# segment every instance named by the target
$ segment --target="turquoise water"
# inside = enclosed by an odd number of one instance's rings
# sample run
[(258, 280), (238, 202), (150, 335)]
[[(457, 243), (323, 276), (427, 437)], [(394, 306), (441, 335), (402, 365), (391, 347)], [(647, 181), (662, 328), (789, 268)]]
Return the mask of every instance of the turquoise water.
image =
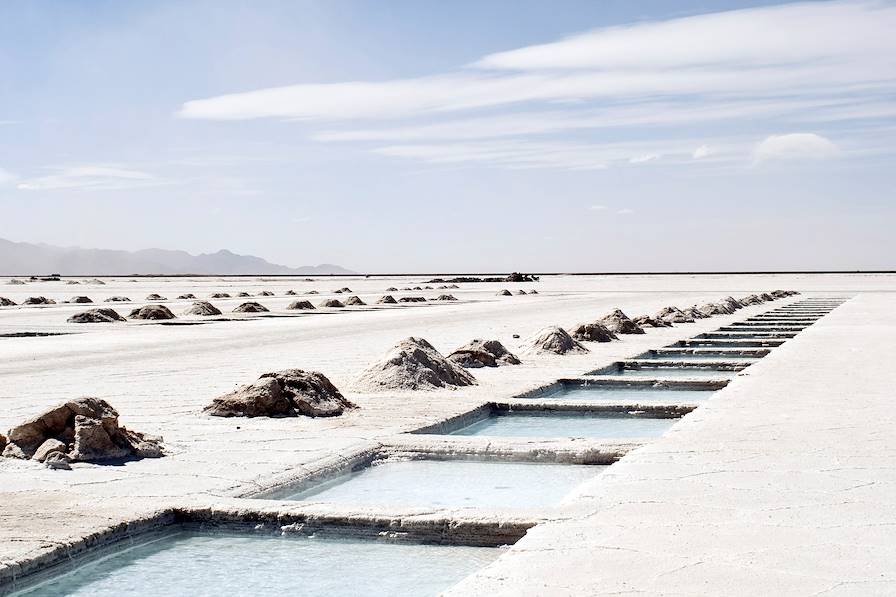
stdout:
[(718, 370), (709, 368), (687, 367), (645, 367), (641, 368), (626, 368), (619, 370), (611, 370), (598, 375), (610, 375), (637, 378), (664, 379), (669, 378), (704, 379), (729, 379), (734, 377), (738, 371)]
[(49, 583), (16, 595), (42, 597), (65, 595), (90, 597), (155, 596), (187, 596), (191, 597), (317, 595), (329, 597), (436, 595), (497, 558), (503, 551), (493, 548), (424, 545), (363, 540), (179, 532), (117, 553), (109, 558), (89, 563)]
[(714, 394), (714, 390), (673, 389), (644, 386), (619, 387), (599, 385), (595, 384), (578, 386), (570, 385), (550, 395), (535, 397), (535, 399), (544, 400), (599, 401), (606, 402), (641, 403), (660, 402), (664, 403), (685, 402), (696, 402), (706, 400)]
[(639, 438), (660, 436), (679, 420), (675, 418), (655, 418), (635, 417), (613, 413), (577, 413), (513, 412), (491, 416), (458, 430), (454, 431), (451, 435), (476, 436), (518, 437)]
[(571, 465), (484, 461), (386, 460), (356, 472), (343, 475), (305, 491), (286, 496), (282, 499), (318, 501), (365, 506), (372, 505), (462, 507), (543, 507), (558, 503), (573, 487), (609, 468), (601, 465)]

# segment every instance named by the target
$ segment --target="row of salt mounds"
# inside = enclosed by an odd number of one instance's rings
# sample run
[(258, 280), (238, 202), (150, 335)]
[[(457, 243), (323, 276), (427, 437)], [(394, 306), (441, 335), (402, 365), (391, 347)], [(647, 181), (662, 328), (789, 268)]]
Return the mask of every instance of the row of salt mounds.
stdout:
[(460, 347), (448, 355), (447, 359), (466, 368), (496, 367), (507, 365), (517, 365), (522, 362), (514, 355), (498, 340), (487, 340), (475, 339)]
[(83, 397), (62, 404), (10, 430), (7, 443), (2, 456), (23, 459), (32, 459), (44, 462), (52, 468), (68, 468), (68, 462), (77, 461), (97, 462), (130, 458), (154, 458), (163, 456), (162, 440), (126, 429), (118, 424), (118, 412), (104, 400), (91, 397)]
[(557, 326), (549, 326), (541, 330), (528, 340), (527, 345), (526, 352), (530, 354), (574, 354), (590, 352), (587, 348), (571, 337), (567, 331)]
[(402, 390), (430, 390), (438, 388), (450, 388), (473, 385), (477, 383), (474, 377), (458, 364), (448, 360), (423, 338), (408, 337), (389, 350), (383, 358), (370, 366), (360, 375), (355, 384), (356, 388), (362, 391)]
[(608, 342), (618, 339), (617, 335), (600, 322), (578, 324), (574, 327), (570, 334), (574, 339), (579, 341)]
[(644, 330), (633, 321), (620, 309), (616, 309), (598, 321), (611, 331), (617, 334), (645, 334)]
[(230, 417), (238, 416), (253, 417), (261, 416), (272, 417), (306, 416), (317, 417), (341, 416), (345, 409), (356, 408), (322, 373), (297, 369), (288, 369), (281, 371), (263, 374), (257, 381), (241, 387), (234, 391), (214, 399), (203, 411), (213, 416)]

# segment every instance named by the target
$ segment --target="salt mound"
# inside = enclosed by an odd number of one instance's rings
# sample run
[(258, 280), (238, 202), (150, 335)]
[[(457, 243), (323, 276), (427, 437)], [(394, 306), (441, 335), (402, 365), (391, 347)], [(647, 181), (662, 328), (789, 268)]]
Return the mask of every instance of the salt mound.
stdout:
[(6, 283), (9, 285), (23, 285), (27, 283), (23, 281), (18, 279), (11, 279)]
[(476, 384), (475, 378), (460, 366), (448, 360), (423, 338), (410, 337), (401, 341), (380, 360), (368, 367), (360, 376), (355, 384), (359, 389), (372, 392), (386, 390), (430, 390), (438, 388), (451, 388)]
[(71, 298), (68, 302), (71, 303), (79, 304), (94, 303), (89, 297), (83, 296), (76, 296)]
[(186, 293), (188, 294), (183, 294), (176, 297), (180, 300), (190, 300), (198, 298), (193, 294), (191, 293)]
[(727, 305), (720, 303), (708, 303), (696, 308), (706, 316), (720, 315), (729, 314), (733, 312)]
[(267, 308), (260, 304), (256, 302), (245, 302), (236, 307), (232, 312), (239, 313), (249, 313), (270, 312)]
[(174, 319), (175, 315), (166, 307), (162, 305), (148, 305), (132, 310), (128, 317), (131, 319), (150, 320), (165, 320)]
[(352, 296), (345, 300), (345, 306), (357, 306), (366, 305), (358, 296)]
[(289, 289), (291, 290), (287, 290), (285, 293), (286, 296), (295, 296), (297, 293), (293, 290)]
[(315, 290), (311, 290), (306, 293), (306, 294), (311, 295), (315, 295), (319, 294), (319, 292)]
[(602, 323), (610, 330), (618, 334), (642, 334), (646, 332), (641, 328), (624, 313), (619, 309), (617, 309), (599, 320)]
[(108, 298), (103, 302), (130, 302), (130, 299), (128, 297), (120, 296), (113, 296)]
[(394, 287), (390, 287), (385, 290), (388, 292), (394, 292), (398, 291), (398, 289)]
[(729, 308), (733, 312), (740, 309), (745, 306), (731, 296), (726, 296), (721, 302)]
[(384, 295), (384, 296), (377, 300), (377, 304), (396, 304), (397, 302), (393, 296), (389, 295)]
[(252, 294), (249, 293), (244, 291), (242, 291), (236, 294), (236, 296), (239, 298), (243, 298), (252, 297)]
[(326, 300), (319, 304), (320, 307), (341, 308), (345, 306), (343, 303), (338, 300), (334, 299)]
[(516, 294), (519, 295), (527, 295), (527, 293), (525, 290), (519, 289)]
[(664, 327), (672, 327), (672, 323), (658, 318), (654, 318), (648, 315), (641, 315), (633, 318), (633, 322), (640, 327), (651, 327), (655, 328)]
[(497, 295), (495, 296), (512, 296), (512, 294), (509, 290), (505, 289), (504, 289), (495, 294)]
[(93, 309), (73, 315), (66, 320), (70, 323), (110, 323), (114, 322), (125, 321), (125, 319), (114, 310), (110, 308), (99, 308)]
[(424, 302), (427, 300), (423, 297), (402, 297), (398, 299), (401, 303)]
[(258, 296), (273, 296), (275, 295), (273, 292), (264, 290), (266, 291), (263, 291), (259, 292)]
[[(214, 293), (210, 295), (210, 298), (214, 299), (218, 299), (231, 298), (231, 295), (228, 293), (220, 292), (218, 293)], [(250, 296), (247, 293), (246, 296)], [(241, 295), (243, 294), (242, 292)]]
[(0, 306), (15, 306), (16, 304), (15, 302), (5, 297), (0, 297)]
[(535, 354), (573, 354), (590, 352), (589, 350), (574, 339), (569, 334), (566, 330), (556, 326), (549, 326), (541, 330), (527, 342), (528, 345), (527, 352)]
[(145, 299), (145, 300), (150, 301), (163, 301), (168, 299), (155, 293), (153, 293), (148, 295)]
[(292, 310), (314, 310), (315, 308), (311, 302), (306, 300), (298, 300), (291, 303), (287, 306), (287, 309)]
[(60, 405), (29, 421), (10, 430), (7, 445), (3, 451), (3, 456), (24, 459), (48, 460), (53, 453), (60, 453), (53, 459), (60, 459), (64, 463), (71, 461), (99, 461), (128, 458), (159, 457), (163, 455), (161, 438), (154, 438), (120, 427), (118, 423), (118, 413), (106, 401), (91, 397), (83, 397)]
[(467, 368), (495, 367), (499, 366), (520, 364), (520, 360), (516, 356), (509, 352), (503, 344), (497, 340), (487, 340), (475, 339), (452, 352), (447, 358), (451, 361)]
[(341, 415), (345, 410), (357, 407), (345, 398), (326, 376), (318, 372), (308, 372), (298, 369), (289, 369), (277, 372), (263, 374), (257, 381), (215, 399), (204, 411), (213, 416), (231, 417), (236, 416), (254, 417), (299, 416), (323, 417)]
[(56, 304), (54, 300), (41, 296), (36, 297), (30, 297), (23, 301), (22, 305), (45, 305)]
[(452, 295), (448, 294), (442, 294), (444, 295), (440, 295), (434, 300), (441, 301), (457, 301), (458, 299)]
[(183, 312), (184, 315), (213, 316), (221, 315), (222, 313), (217, 307), (206, 301), (195, 301), (190, 307)]
[(756, 294), (752, 294), (739, 300), (743, 305), (756, 305), (761, 304), (765, 301)]
[(81, 283), (79, 281), (75, 280), (67, 280), (66, 283), (68, 285), (80, 285)]
[(101, 285), (105, 285), (105, 282), (99, 279), (96, 278), (92, 279), (84, 280), (84, 283), (90, 284)]
[(683, 310), (683, 312), (686, 316), (696, 320), (697, 319), (703, 319), (709, 317), (703, 313), (695, 307), (690, 307)]
[(669, 323), (693, 323), (694, 319), (675, 306), (669, 306), (662, 309), (656, 314), (656, 318)]
[(763, 293), (759, 296), (765, 301), (772, 301), (776, 299), (769, 294), (767, 293)]
[(533, 289), (532, 288), (529, 292), (530, 295), (538, 294), (537, 290)]
[(570, 334), (575, 340), (584, 341), (607, 342), (618, 339), (617, 335), (601, 323), (595, 322), (593, 323), (586, 323), (580, 324), (573, 328)]

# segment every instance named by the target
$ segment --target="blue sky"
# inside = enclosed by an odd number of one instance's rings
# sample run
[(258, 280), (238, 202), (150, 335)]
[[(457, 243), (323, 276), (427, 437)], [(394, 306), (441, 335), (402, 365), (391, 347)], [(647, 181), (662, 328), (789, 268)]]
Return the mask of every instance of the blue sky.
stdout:
[(159, 247), (204, 252), (225, 248), (291, 265), (331, 262), (362, 271), (571, 271), (894, 268), (896, 85), (896, 4), (890, 2), (520, 2), (412, 1), (218, 2), (11, 2), (0, 4), (0, 237), (13, 240), (120, 249)]

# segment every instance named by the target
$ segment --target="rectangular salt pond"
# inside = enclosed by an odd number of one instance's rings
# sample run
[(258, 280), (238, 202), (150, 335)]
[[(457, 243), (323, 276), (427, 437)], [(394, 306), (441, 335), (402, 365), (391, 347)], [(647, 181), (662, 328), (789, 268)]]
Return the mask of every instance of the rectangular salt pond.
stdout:
[(714, 393), (714, 389), (673, 389), (666, 387), (655, 387), (647, 385), (628, 386), (593, 384), (565, 384), (559, 390), (544, 395), (532, 396), (531, 399), (542, 400), (590, 401), (616, 403), (661, 403), (665, 404), (682, 402), (687, 403), (704, 401), (710, 398)]
[(608, 375), (638, 378), (662, 379), (671, 378), (694, 379), (729, 379), (734, 377), (739, 371), (727, 370), (721, 370), (705, 367), (652, 367), (630, 368), (626, 368), (596, 372), (593, 375)]
[(203, 533), (182, 531), (117, 552), (113, 555), (87, 563), (77, 569), (29, 590), (13, 594), (17, 597), (83, 596), (88, 597), (111, 597), (157, 595), (180, 595), (217, 597), (223, 595), (244, 595), (280, 597), (287, 595), (324, 595), (328, 597), (437, 595), (495, 559), (503, 552), (499, 548), (429, 545), (356, 539), (258, 535), (234, 533)]
[(454, 431), (450, 435), (508, 437), (561, 437), (592, 438), (636, 438), (659, 437), (678, 421), (678, 418), (650, 418), (619, 413), (530, 412), (495, 412), (490, 416)]
[(726, 353), (722, 351), (711, 352), (690, 353), (686, 352), (678, 353), (645, 353), (636, 357), (640, 360), (655, 360), (687, 362), (692, 361), (718, 361), (751, 363), (766, 355), (748, 355), (733, 353)]
[(602, 472), (609, 467), (602, 465), (577, 465), (484, 461), (450, 460), (383, 460), (357, 471), (342, 475), (306, 490), (277, 497), (288, 500), (315, 501), (363, 506), (375, 505), (441, 507), (509, 507), (536, 508), (554, 505), (580, 483)]

